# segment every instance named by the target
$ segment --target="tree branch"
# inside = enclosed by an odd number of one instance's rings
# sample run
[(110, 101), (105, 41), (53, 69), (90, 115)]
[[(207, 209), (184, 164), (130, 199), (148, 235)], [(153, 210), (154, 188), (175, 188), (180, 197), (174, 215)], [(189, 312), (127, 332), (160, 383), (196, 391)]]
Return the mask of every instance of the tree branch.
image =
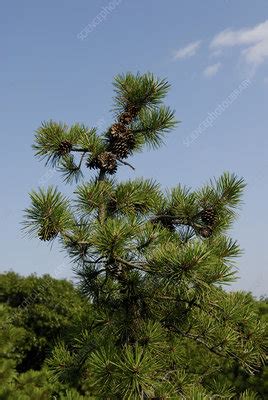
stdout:
[(127, 162), (122, 160), (123, 159), (117, 159), (119, 162), (127, 166), (129, 166), (132, 170), (136, 170), (135, 169), (132, 165)]
[(219, 356), (224, 358), (228, 358), (228, 356), (219, 352), (215, 349), (218, 346), (210, 346), (203, 340), (198, 337), (200, 336), (193, 335), (188, 332), (186, 333), (181, 330), (173, 325), (170, 325), (171, 328), (176, 332), (187, 338), (191, 339), (203, 345), (211, 352)]
[(181, 218), (177, 216), (171, 215), (161, 214), (163, 215), (156, 215), (155, 217), (151, 218), (151, 221), (160, 220), (161, 222), (161, 219), (167, 218), (174, 222), (179, 224), (192, 226), (189, 220), (184, 220)]
[(115, 260), (125, 265), (130, 267), (132, 269), (136, 269), (140, 270), (144, 272), (148, 272), (151, 273), (153, 272), (147, 269), (142, 266), (144, 264), (140, 262), (137, 262), (137, 264), (140, 264), (140, 266), (137, 266), (135, 262), (135, 264), (132, 263), (119, 257), (118, 256)]
[(91, 151), (88, 150), (90, 149), (82, 148), (72, 148), (71, 151), (78, 152), (86, 153)]

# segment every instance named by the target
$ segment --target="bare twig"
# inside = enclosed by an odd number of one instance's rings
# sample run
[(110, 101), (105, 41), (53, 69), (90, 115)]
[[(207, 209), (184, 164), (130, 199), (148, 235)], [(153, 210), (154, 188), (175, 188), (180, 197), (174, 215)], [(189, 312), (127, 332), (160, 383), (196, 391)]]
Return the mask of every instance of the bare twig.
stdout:
[(123, 159), (117, 159), (119, 162), (127, 166), (129, 166), (132, 170), (136, 170), (135, 169), (132, 165), (127, 162), (122, 160)]

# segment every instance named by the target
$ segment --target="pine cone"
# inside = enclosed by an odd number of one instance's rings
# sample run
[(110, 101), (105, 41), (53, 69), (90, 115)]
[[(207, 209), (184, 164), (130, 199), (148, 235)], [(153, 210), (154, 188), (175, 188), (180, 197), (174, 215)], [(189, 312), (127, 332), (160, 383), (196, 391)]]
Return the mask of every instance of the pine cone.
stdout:
[(126, 111), (127, 112), (123, 112), (119, 117), (119, 122), (125, 125), (129, 125), (132, 122), (133, 118), (132, 114)]
[(135, 141), (133, 133), (129, 130), (125, 130), (125, 132), (120, 134), (122, 135), (115, 138), (111, 138), (109, 145), (109, 151), (115, 154), (119, 159), (123, 159), (128, 157), (134, 147), (135, 143)]
[(110, 151), (106, 151), (93, 158), (89, 158), (86, 163), (86, 167), (93, 169), (101, 169), (111, 174), (115, 173), (117, 169), (117, 165), (116, 156), (112, 153)]
[(101, 153), (98, 157), (98, 162), (101, 168), (105, 170), (111, 174), (115, 173), (117, 169), (117, 165), (116, 156), (112, 153), (108, 151), (107, 151), (103, 153)]
[(49, 241), (57, 236), (58, 232), (55, 229), (51, 228), (51, 229), (47, 227), (43, 227), (39, 229), (38, 234), (39, 239), (43, 241)]
[(58, 154), (61, 155), (65, 155), (69, 153), (71, 151), (72, 147), (72, 143), (66, 140), (63, 141), (62, 140), (58, 148)]
[(172, 218), (167, 217), (163, 215), (163, 216), (152, 219), (152, 223), (155, 224), (155, 223), (159, 223), (164, 227), (168, 229), (169, 231), (174, 232), (175, 232), (175, 227)]
[(202, 237), (207, 238), (211, 236), (212, 234), (212, 229), (209, 227), (202, 227), (201, 229), (200, 227), (199, 233)]
[(109, 131), (109, 136), (114, 139), (122, 137), (127, 131), (127, 129), (125, 125), (121, 123), (116, 123), (112, 125)]
[(140, 109), (139, 107), (133, 105), (129, 105), (128, 107), (127, 105), (126, 111), (130, 113), (134, 119), (136, 117)]
[(113, 215), (117, 210), (117, 204), (116, 200), (112, 198), (112, 200), (111, 198), (107, 205), (107, 211), (109, 215)]
[(110, 145), (109, 150), (114, 154), (120, 159), (122, 159), (127, 158), (130, 152), (127, 143), (124, 141), (115, 141)]
[(134, 135), (132, 131), (128, 130), (124, 136), (124, 140), (125, 139), (130, 150), (132, 150), (134, 147), (135, 143), (135, 139)]
[(139, 111), (139, 109), (137, 106), (129, 105), (128, 105), (125, 110), (119, 117), (119, 122), (125, 125), (126, 125), (130, 124), (137, 115)]
[(96, 169), (100, 168), (99, 165), (97, 157), (93, 158), (89, 157), (86, 162), (86, 167), (87, 167), (91, 169)]
[(202, 210), (200, 214), (202, 222), (210, 226), (214, 224), (215, 220), (215, 212), (213, 208), (211, 207), (205, 208), (207, 209)]

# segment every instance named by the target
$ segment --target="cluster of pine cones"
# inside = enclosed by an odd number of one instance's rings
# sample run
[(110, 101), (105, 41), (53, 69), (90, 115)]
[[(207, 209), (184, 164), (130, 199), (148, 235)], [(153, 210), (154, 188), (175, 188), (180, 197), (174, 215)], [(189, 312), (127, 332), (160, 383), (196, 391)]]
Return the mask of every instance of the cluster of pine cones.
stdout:
[(135, 140), (134, 135), (128, 126), (135, 118), (140, 110), (134, 106), (128, 106), (123, 113), (120, 114), (118, 121), (111, 126), (108, 133), (108, 146), (106, 151), (100, 154), (95, 158), (89, 159), (87, 163), (87, 167), (94, 169), (101, 169), (105, 171), (110, 174), (114, 174), (117, 169), (117, 160), (124, 159), (128, 157), (131, 153), (135, 145)]
[[(196, 229), (196, 230), (202, 237), (207, 238), (211, 236), (213, 232), (213, 228), (215, 224), (216, 220), (216, 214), (215, 210), (212, 206), (208, 206), (196, 215), (196, 219), (202, 223), (202, 225), (197, 228)], [(173, 218), (168, 216), (162, 215), (161, 218), (157, 217), (159, 218), (152, 219), (152, 223), (155, 223), (160, 222), (162, 226), (168, 229), (169, 231), (174, 232), (175, 230), (176, 221), (176, 217)]]

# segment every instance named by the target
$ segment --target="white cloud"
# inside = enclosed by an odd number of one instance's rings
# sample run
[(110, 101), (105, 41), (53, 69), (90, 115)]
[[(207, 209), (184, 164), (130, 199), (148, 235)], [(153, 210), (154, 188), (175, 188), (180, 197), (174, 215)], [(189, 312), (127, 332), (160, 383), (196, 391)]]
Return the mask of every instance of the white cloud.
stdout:
[(212, 65), (207, 66), (203, 72), (204, 76), (208, 78), (213, 76), (216, 75), (219, 70), (221, 66), (221, 63), (220, 62)]
[(196, 41), (190, 43), (186, 46), (174, 52), (174, 59), (182, 59), (191, 57), (195, 55), (201, 44), (201, 41)]
[(229, 47), (240, 46), (244, 47), (241, 51), (242, 56), (243, 56), (248, 64), (255, 67), (261, 64), (268, 59), (268, 19), (266, 21), (255, 26), (251, 28), (246, 28), (238, 30), (234, 30), (228, 29), (221, 32), (214, 37), (210, 44), (210, 48), (214, 51)]
[(243, 51), (242, 53), (245, 57), (248, 63), (257, 66), (261, 64), (267, 59), (268, 59), (268, 38), (267, 36), (266, 40), (262, 40), (262, 41), (244, 50)]
[(223, 54), (223, 50), (222, 49), (219, 49), (212, 51), (210, 55), (210, 56), (214, 57), (218, 57), (222, 55)]

